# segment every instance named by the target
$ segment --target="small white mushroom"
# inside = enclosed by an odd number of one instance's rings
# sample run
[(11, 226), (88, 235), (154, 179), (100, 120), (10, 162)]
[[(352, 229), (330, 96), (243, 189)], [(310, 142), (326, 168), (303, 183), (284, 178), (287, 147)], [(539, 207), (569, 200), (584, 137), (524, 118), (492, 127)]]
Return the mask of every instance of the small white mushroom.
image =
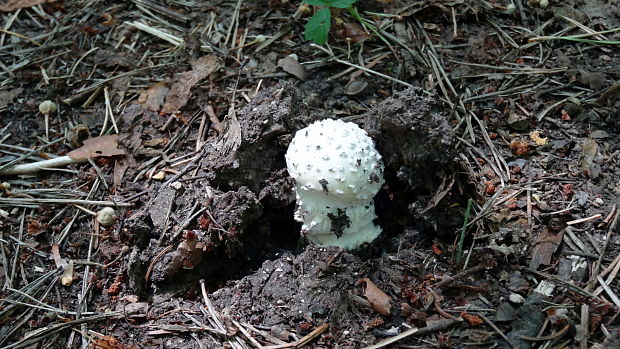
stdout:
[(109, 207), (104, 207), (103, 209), (99, 210), (96, 214), (96, 218), (99, 223), (103, 226), (106, 227), (110, 226), (114, 224), (116, 220), (116, 216), (115, 211), (113, 208)]
[(49, 100), (45, 100), (39, 104), (39, 110), (42, 115), (44, 115), (46, 138), (47, 139), (49, 139), (49, 116), (57, 111), (57, 106), (53, 101)]
[(376, 218), (373, 199), (383, 184), (383, 164), (371, 138), (355, 124), (338, 120), (328, 119), (316, 122), (297, 132), (290, 145), (286, 154), (286, 159), (288, 172), (296, 181), (297, 208), (295, 214), (295, 219), (303, 223), (302, 230), (310, 241), (320, 245), (337, 246), (347, 249), (353, 249), (373, 240), (380, 234), (381, 228), (373, 223)]

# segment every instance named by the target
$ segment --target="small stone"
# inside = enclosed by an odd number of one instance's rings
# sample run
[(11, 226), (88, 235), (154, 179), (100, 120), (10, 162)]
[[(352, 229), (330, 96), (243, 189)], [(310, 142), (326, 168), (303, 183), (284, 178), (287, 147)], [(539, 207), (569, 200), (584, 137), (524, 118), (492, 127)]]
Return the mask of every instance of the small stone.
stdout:
[(511, 293), (509, 297), (509, 299), (511, 302), (519, 304), (524, 302), (524, 297), (516, 293)]

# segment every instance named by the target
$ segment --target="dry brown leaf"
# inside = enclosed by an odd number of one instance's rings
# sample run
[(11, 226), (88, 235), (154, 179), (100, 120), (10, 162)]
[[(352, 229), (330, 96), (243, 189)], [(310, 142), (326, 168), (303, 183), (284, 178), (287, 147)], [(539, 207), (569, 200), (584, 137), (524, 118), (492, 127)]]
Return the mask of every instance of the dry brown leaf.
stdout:
[(118, 148), (118, 135), (109, 135), (105, 136), (100, 136), (84, 140), (84, 146), (83, 146), (68, 153), (68, 156), (77, 161), (82, 161), (91, 158), (102, 157), (106, 157), (125, 154), (124, 150)]
[(31, 7), (37, 5), (50, 2), (55, 2), (55, 0), (7, 0), (0, 4), (0, 11), (5, 12), (11, 12), (21, 8)]
[(562, 241), (564, 231), (557, 232), (557, 233), (545, 228), (538, 236), (534, 244), (532, 251), (532, 258), (530, 262), (530, 269), (535, 270), (541, 265), (550, 265), (552, 260), (553, 255)]
[(175, 112), (181, 109), (187, 102), (191, 96), (193, 87), (202, 80), (221, 67), (221, 62), (220, 58), (214, 55), (208, 55), (198, 58), (197, 60), (190, 62), (192, 65), (192, 70), (177, 75), (171, 88), (165, 99), (165, 103), (162, 112), (167, 114)]
[(133, 349), (138, 347), (134, 345), (127, 345), (122, 343), (114, 337), (96, 334), (99, 338), (95, 338), (92, 342), (89, 348), (96, 349)]
[(152, 85), (146, 90), (142, 92), (137, 102), (143, 104), (144, 108), (151, 111), (158, 112), (164, 104), (164, 100), (170, 89), (163, 82), (159, 82), (159, 83)]
[(355, 23), (343, 23), (343, 37), (351, 39), (351, 41), (355, 43), (359, 43), (364, 41), (370, 38), (370, 35), (367, 34), (361, 26)]
[(365, 283), (365, 288), (364, 295), (368, 300), (371, 304), (374, 310), (380, 314), (386, 316), (390, 315), (391, 303), (392, 302), (391, 298), (374, 284), (369, 278), (363, 278), (358, 281), (358, 283)]
[(307, 77), (308, 73), (304, 66), (299, 63), (293, 56), (290, 55), (283, 58), (278, 61), (278, 66), (282, 68), (286, 72), (294, 76), (303, 81), (305, 81)]

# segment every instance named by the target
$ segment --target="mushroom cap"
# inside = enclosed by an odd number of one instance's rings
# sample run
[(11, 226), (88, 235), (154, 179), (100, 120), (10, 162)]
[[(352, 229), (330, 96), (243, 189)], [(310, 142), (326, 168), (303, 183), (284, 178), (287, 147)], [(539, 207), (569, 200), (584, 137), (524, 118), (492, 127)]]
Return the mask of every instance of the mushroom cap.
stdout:
[(356, 124), (339, 120), (326, 119), (312, 123), (307, 127), (298, 131), (289, 146), (286, 156), (287, 167), (289, 174), (297, 181), (297, 194), (303, 196), (304, 191), (319, 191), (332, 200), (340, 202), (340, 206), (348, 206), (366, 203), (372, 199), (384, 183), (383, 174), (384, 166), (371, 138)]
[(96, 215), (96, 219), (102, 226), (106, 227), (110, 226), (114, 224), (116, 220), (116, 216), (115, 211), (113, 208), (109, 207), (104, 207), (104, 208), (97, 212)]

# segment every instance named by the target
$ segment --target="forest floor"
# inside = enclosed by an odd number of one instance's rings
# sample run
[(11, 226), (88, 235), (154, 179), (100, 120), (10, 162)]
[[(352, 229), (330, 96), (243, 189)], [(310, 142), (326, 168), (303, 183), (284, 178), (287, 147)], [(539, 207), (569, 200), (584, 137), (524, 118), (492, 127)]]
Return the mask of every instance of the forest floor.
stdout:
[[(1, 0), (0, 72), (0, 348), (581, 348), (620, 348), (620, 76), (620, 8), (615, 0), (359, 0), (351, 10), (332, 8), (328, 44), (318, 46), (304, 40), (304, 26), (318, 8), (289, 0), (231, 1), (140, 0), (122, 1), (78, 0)], [(358, 123), (373, 138), (385, 164), (385, 183), (374, 201), (382, 236), (354, 252), (307, 244), (299, 234), (301, 224), (292, 219), (295, 206), (294, 183), (286, 171), (284, 153), (297, 130), (326, 117)]]

